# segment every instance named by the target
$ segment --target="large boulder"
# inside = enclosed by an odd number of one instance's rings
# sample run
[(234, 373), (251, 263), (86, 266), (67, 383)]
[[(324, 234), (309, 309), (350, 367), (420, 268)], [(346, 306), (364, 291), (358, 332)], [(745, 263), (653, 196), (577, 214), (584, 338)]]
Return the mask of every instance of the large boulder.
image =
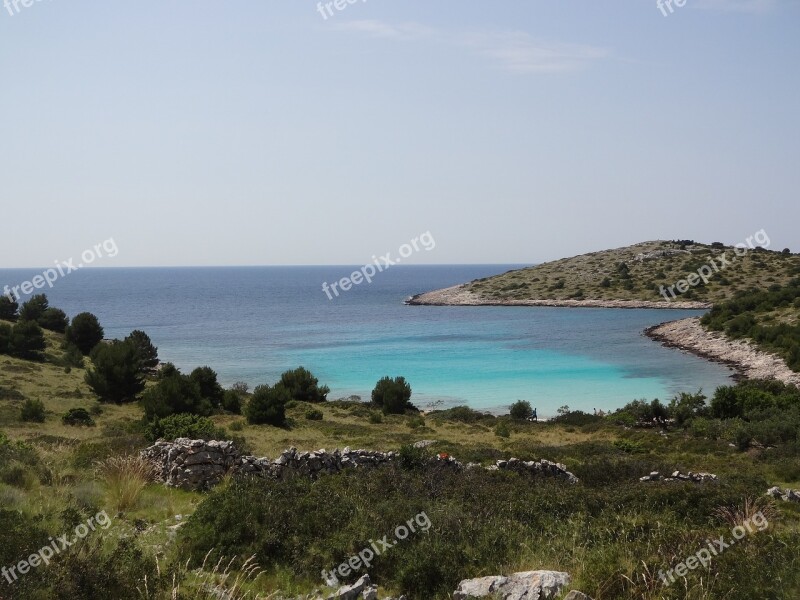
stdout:
[(515, 573), (507, 577), (503, 576), (491, 576), (474, 579), (462, 580), (453, 595), (454, 600), (466, 600), (476, 598), (499, 598), (503, 600), (543, 600), (556, 598), (570, 581), (570, 575), (564, 572), (552, 571), (530, 571)]

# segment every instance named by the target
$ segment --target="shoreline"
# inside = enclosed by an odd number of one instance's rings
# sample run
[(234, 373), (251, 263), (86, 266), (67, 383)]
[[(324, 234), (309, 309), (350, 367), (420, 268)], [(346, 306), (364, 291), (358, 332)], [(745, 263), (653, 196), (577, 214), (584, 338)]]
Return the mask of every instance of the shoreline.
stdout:
[(778, 356), (759, 349), (753, 344), (747, 341), (730, 339), (722, 333), (709, 331), (703, 328), (697, 316), (668, 322), (647, 328), (643, 334), (666, 347), (676, 349), (693, 354), (710, 361), (727, 365), (736, 372), (734, 380), (751, 379), (773, 379), (800, 387), (800, 374), (789, 369), (784, 360)]
[(459, 285), (414, 295), (405, 301), (405, 305), (416, 306), (515, 306), (548, 307), (583, 308), (602, 308), (684, 310), (706, 310), (712, 307), (712, 303), (695, 301), (661, 301), (629, 300), (565, 299), (561, 300), (547, 299), (503, 300), (491, 301), (482, 299), (466, 289), (466, 284)]

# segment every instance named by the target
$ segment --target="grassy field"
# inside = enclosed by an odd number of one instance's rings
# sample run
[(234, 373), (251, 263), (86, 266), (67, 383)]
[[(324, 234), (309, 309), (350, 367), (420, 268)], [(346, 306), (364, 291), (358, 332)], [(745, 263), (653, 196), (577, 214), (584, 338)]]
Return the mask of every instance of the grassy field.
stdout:
[[(48, 536), (57, 536), (104, 509), (112, 518), (110, 529), (93, 534), (53, 562), (8, 589), (0, 579), (0, 598), (211, 598), (207, 581), (223, 582), (224, 576), (212, 566), (222, 558), (236, 560), (234, 572), (252, 553), (265, 572), (241, 588), (276, 598), (320, 590), (319, 569), (332, 567), (361, 549), (367, 539), (425, 509), (434, 523), (431, 533), (394, 550), (370, 571), (386, 594), (408, 592), (413, 599), (446, 598), (461, 578), (543, 568), (567, 570), (578, 586), (598, 600), (675, 598), (796, 598), (800, 593), (800, 506), (769, 501), (770, 528), (730, 551), (707, 571), (691, 573), (679, 583), (664, 589), (653, 578), (654, 570), (666, 569), (694, 551), (703, 539), (731, 530), (715, 513), (716, 509), (740, 510), (750, 498), (762, 497), (768, 486), (800, 487), (800, 454), (795, 446), (738, 450), (725, 438), (711, 439), (690, 430), (673, 429), (664, 435), (655, 430), (623, 427), (610, 419), (590, 418), (575, 422), (536, 423), (486, 416), (460, 420), (451, 412), (384, 416), (367, 404), (343, 401), (312, 405), (323, 413), (323, 420), (307, 420), (308, 403), (291, 402), (287, 427), (249, 426), (241, 415), (212, 416), (250, 454), (273, 457), (291, 445), (303, 450), (349, 446), (391, 451), (424, 439), (436, 441), (428, 450), (487, 465), (513, 456), (527, 460), (544, 458), (562, 462), (581, 479), (579, 484), (529, 480), (510, 473), (457, 474), (391, 467), (375, 475), (364, 472), (294, 483), (227, 481), (211, 493), (186, 492), (144, 482), (123, 507), (120, 485), (98, 469), (104, 459), (134, 454), (146, 446), (138, 404), (100, 405), (83, 380), (86, 369), (62, 367), (61, 335), (48, 334), (47, 359), (41, 363), (0, 356), (0, 430), (8, 439), (0, 444), (0, 566), (13, 564), (41, 547)], [(676, 470), (716, 472), (720, 484), (642, 484), (637, 479), (655, 469), (664, 473)], [(22, 423), (19, 409), (26, 399), (40, 399), (47, 409), (44, 423)], [(92, 411), (95, 427), (64, 426), (60, 417), (74, 406)]]
[[(500, 302), (507, 300), (557, 300), (576, 299), (664, 301), (659, 286), (670, 288), (707, 264), (713, 271), (706, 284), (702, 282), (678, 296), (678, 300), (704, 301), (712, 303), (731, 298), (737, 291), (752, 288), (766, 288), (773, 284), (784, 285), (800, 273), (800, 255), (760, 249), (752, 250), (738, 258), (733, 247), (716, 247), (706, 244), (663, 241), (650, 241), (622, 248), (590, 253), (554, 261), (471, 282), (467, 288), (485, 301)], [(729, 264), (724, 267), (719, 257), (724, 253)], [(716, 262), (719, 270), (714, 270), (712, 261)]]

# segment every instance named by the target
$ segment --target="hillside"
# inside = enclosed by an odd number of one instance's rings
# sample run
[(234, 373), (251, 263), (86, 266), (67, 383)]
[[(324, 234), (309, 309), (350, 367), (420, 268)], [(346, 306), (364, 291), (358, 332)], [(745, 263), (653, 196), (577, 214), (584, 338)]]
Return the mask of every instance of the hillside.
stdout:
[[(654, 241), (562, 259), (477, 280), (452, 288), (420, 294), (409, 300), (409, 304), (428, 305), (532, 305), (673, 308), (709, 308), (712, 304), (732, 298), (736, 292), (754, 288), (766, 288), (773, 284), (784, 285), (800, 273), (800, 255), (767, 250), (757, 247), (747, 251), (720, 244), (706, 244), (686, 240), (682, 241)], [(687, 280), (683, 294), (678, 287), (681, 280)]]

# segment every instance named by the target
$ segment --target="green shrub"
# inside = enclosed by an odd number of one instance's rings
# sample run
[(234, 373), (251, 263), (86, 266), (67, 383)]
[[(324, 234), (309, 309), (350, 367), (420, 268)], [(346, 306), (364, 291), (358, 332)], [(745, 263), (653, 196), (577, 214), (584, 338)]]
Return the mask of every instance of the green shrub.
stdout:
[(196, 384), (201, 397), (209, 403), (215, 409), (220, 407), (224, 399), (225, 392), (218, 382), (216, 371), (207, 366), (195, 368), (188, 377)]
[(18, 302), (9, 296), (4, 295), (0, 295), (0, 320), (11, 321), (16, 321), (19, 307)]
[(444, 410), (431, 412), (427, 415), (438, 421), (441, 420), (471, 424), (485, 421), (492, 422), (496, 419), (493, 415), (475, 410), (467, 406), (457, 406), (452, 408)]
[(406, 424), (409, 428), (413, 430), (421, 428), (425, 426), (425, 422), (424, 418), (418, 415), (414, 415), (416, 416), (411, 417), (407, 420)]
[(412, 392), (411, 387), (406, 381), (404, 377), (397, 377), (393, 379), (387, 376), (378, 381), (373, 391), (371, 396), (373, 404), (381, 408), (385, 414), (402, 414), (407, 410), (416, 410), (410, 402)]
[(511, 434), (510, 429), (508, 425), (505, 421), (501, 421), (495, 426), (494, 431), (495, 435), (502, 438), (509, 438)]
[(382, 413), (376, 412), (371, 412), (368, 418), (370, 424), (379, 424), (383, 423), (383, 417)]
[(510, 415), (512, 419), (519, 420), (526, 420), (533, 418), (534, 412), (530, 402), (522, 400), (520, 400), (510, 405)]
[(581, 427), (600, 423), (603, 421), (603, 417), (583, 412), (579, 410), (570, 411), (560, 414), (552, 419), (552, 422), (564, 425), (577, 426)]
[(140, 402), (145, 412), (145, 419), (151, 421), (157, 418), (162, 418), (177, 414), (186, 413), (204, 416), (212, 415), (213, 409), (209, 400), (201, 396), (199, 385), (189, 377), (176, 370), (170, 374), (159, 379), (157, 384), (147, 389), (143, 395)]
[(74, 344), (85, 355), (89, 355), (92, 350), (103, 340), (104, 332), (96, 316), (88, 312), (84, 312), (77, 315), (72, 319), (72, 323), (67, 327), (65, 334), (67, 342)]
[(42, 328), (34, 321), (29, 321), (19, 320), (11, 329), (10, 339), (8, 341), (8, 353), (16, 357), (29, 360), (43, 360), (46, 347), (45, 337)]
[(284, 372), (281, 376), (280, 383), (287, 389), (294, 400), (314, 403), (326, 401), (327, 395), (330, 391), (329, 386), (319, 386), (318, 379), (309, 371), (302, 366), (296, 369)]
[(85, 376), (85, 381), (97, 396), (104, 402), (124, 403), (134, 401), (145, 386), (144, 380), (136, 349), (130, 343), (115, 341), (111, 343), (97, 344), (91, 352), (93, 367), (88, 370)]
[(201, 439), (205, 440), (226, 439), (227, 435), (224, 429), (217, 428), (212, 419), (192, 414), (183, 413), (168, 416), (161, 419), (156, 418), (146, 426), (144, 434), (146, 439), (151, 442), (161, 439), (172, 441), (179, 438)]
[(252, 397), (247, 405), (245, 412), (247, 419), (250, 424), (267, 424), (275, 426), (283, 426), (286, 422), (285, 412), (287, 403), (291, 400), (291, 396), (288, 390), (282, 384), (276, 384), (275, 386), (261, 385), (256, 387)]
[(232, 389), (225, 391), (222, 400), (222, 408), (227, 412), (234, 414), (241, 414), (242, 410), (242, 397), (239, 392)]
[(81, 351), (73, 344), (66, 344), (64, 348), (63, 363), (67, 366), (75, 368), (84, 368), (84, 357)]
[(613, 440), (612, 444), (619, 449), (624, 452), (630, 454), (641, 453), (646, 452), (641, 443), (626, 439)]
[(69, 320), (65, 312), (56, 308), (50, 307), (44, 311), (44, 312), (38, 320), (40, 326), (45, 329), (59, 333), (64, 333), (69, 323)]
[(310, 409), (306, 411), (305, 416), (306, 420), (319, 421), (323, 420), (324, 416), (322, 411), (315, 409)]
[(134, 330), (123, 340), (134, 347), (142, 370), (148, 373), (153, 373), (159, 364), (158, 351), (153, 344), (150, 338), (144, 331), (138, 330)]
[(88, 411), (83, 408), (72, 408), (62, 417), (62, 421), (65, 425), (76, 426), (94, 426), (95, 424)]
[(19, 310), (19, 319), (23, 321), (29, 321), (38, 322), (45, 312), (49, 307), (49, 303), (45, 294), (37, 294), (30, 297), (29, 300), (22, 304)]
[(36, 422), (41, 423), (45, 422), (45, 407), (42, 401), (38, 399), (27, 399), (23, 404), (21, 408), (21, 420), (24, 422)]

